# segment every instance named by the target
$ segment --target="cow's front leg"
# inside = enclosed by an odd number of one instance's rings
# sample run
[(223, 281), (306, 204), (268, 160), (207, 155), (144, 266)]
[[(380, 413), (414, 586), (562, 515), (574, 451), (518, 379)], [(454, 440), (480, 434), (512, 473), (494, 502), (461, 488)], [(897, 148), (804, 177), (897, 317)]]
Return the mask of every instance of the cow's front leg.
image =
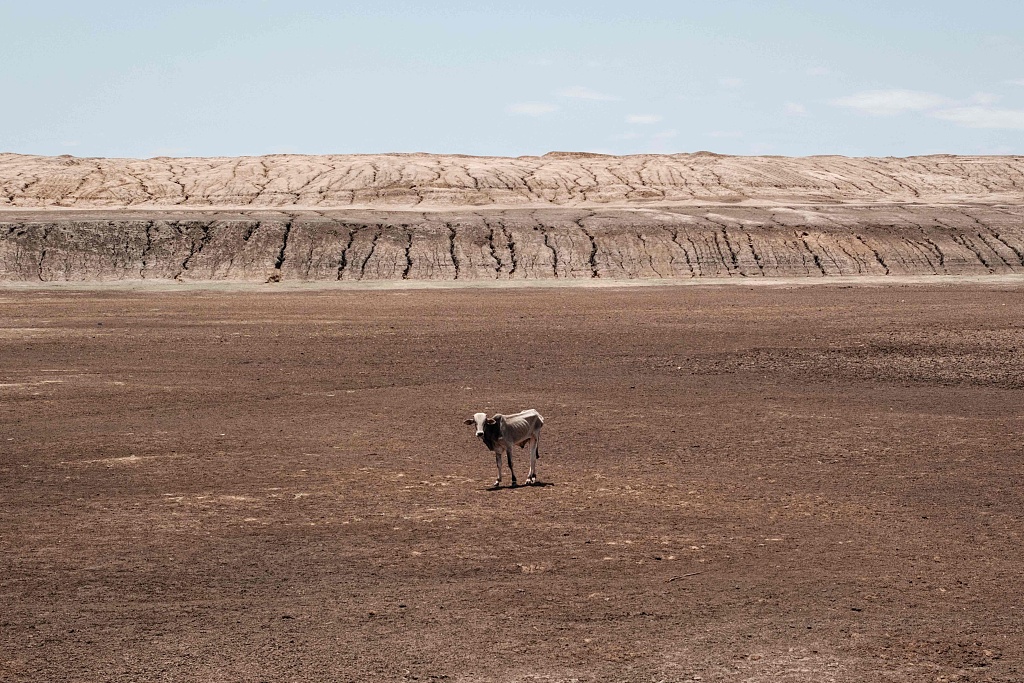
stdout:
[(494, 451), (496, 458), (497, 478), (493, 486), (495, 488), (499, 487), (501, 483), (502, 473), (502, 458), (500, 449)]
[(515, 487), (517, 486), (517, 480), (513, 468), (512, 460), (513, 446), (506, 446), (507, 463), (510, 471), (511, 477), (512, 486)]

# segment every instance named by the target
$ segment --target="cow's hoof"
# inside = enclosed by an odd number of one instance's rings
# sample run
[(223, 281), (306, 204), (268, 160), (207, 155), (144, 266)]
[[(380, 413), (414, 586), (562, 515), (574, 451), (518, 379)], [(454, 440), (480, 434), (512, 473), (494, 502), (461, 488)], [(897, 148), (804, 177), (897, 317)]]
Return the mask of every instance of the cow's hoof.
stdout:
[(518, 482), (517, 481), (513, 479), (510, 486), (514, 488), (518, 486)]
[(500, 488), (500, 484), (501, 484), (500, 480), (495, 482), (494, 483), (491, 488), (493, 489), (497, 489)]

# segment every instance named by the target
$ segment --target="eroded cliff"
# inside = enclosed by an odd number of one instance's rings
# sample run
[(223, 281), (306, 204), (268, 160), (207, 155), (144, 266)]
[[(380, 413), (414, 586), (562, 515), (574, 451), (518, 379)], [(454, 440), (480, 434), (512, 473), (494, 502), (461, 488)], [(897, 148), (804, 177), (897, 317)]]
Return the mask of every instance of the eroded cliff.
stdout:
[(1024, 273), (1024, 158), (935, 156), (897, 159), (729, 157), (705, 153), (619, 157), (557, 153), (542, 157), (492, 158), (423, 155), (279, 156), (226, 159), (89, 159), (0, 155), (0, 281), (29, 281), (141, 279), (274, 281), (586, 279), (936, 274), (965, 275)]
[(1024, 273), (1024, 206), (883, 206), (735, 207), (731, 206), (588, 210), (568, 209), (438, 212), (227, 212), (145, 213), (118, 216), (21, 214), (0, 222), (0, 278), (9, 281), (159, 279), (256, 281), (448, 280), (584, 278), (675, 278), (933, 274), (962, 275)]

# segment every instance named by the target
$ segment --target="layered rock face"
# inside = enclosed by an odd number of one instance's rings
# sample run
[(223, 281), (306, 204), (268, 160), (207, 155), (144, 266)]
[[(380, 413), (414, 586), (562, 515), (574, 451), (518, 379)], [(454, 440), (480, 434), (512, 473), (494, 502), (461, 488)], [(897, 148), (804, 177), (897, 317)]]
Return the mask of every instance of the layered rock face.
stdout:
[(971, 275), (1024, 273), (1024, 160), (1013, 157), (926, 157), (914, 159), (738, 158), (705, 154), (625, 157), (559, 154), (512, 159), (409, 155), (128, 160), (53, 158), (0, 155), (0, 281), (69, 281), (142, 279), (280, 281), (608, 279), (874, 275)]
[(500, 280), (560, 278), (665, 278), (931, 274), (968, 275), (1024, 273), (1024, 207), (969, 207), (871, 206), (783, 208), (693, 207), (653, 210), (564, 210), (458, 213), (364, 212), (334, 216), (303, 213), (247, 215), (214, 214), (168, 215), (161, 213), (119, 219), (73, 218), (0, 222), (0, 279), (18, 281), (154, 279), (271, 281), (290, 280)]

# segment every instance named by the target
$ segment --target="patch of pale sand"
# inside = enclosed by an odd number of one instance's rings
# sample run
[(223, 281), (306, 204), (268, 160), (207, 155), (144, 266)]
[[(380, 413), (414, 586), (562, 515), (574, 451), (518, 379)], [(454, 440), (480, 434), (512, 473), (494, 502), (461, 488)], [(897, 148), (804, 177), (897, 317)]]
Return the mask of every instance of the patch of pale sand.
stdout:
[(56, 337), (81, 337), (112, 334), (110, 330), (98, 328), (52, 327), (43, 328), (31, 327), (0, 327), (0, 340), (50, 339)]
[(170, 459), (179, 459), (191, 457), (187, 454), (179, 453), (169, 453), (167, 454), (143, 456), (132, 454), (133, 455), (104, 458), (86, 460), (66, 461), (59, 461), (56, 465), (67, 466), (83, 466), (101, 464), (108, 467), (116, 465), (129, 465), (147, 462)]
[(33, 387), (50, 384), (63, 384), (65, 380), (42, 380), (38, 381), (16, 382), (0, 383), (0, 389), (5, 388), (12, 388)]
[(60, 461), (58, 465), (79, 465), (104, 464), (108, 466), (117, 465), (134, 464), (146, 460), (153, 460), (161, 456), (143, 456), (131, 455), (126, 456), (76, 461)]
[[(849, 675), (863, 664), (854, 659), (800, 647), (791, 647), (785, 650), (766, 651), (755, 646), (749, 654), (725, 664), (708, 665), (698, 652), (668, 653), (660, 673), (671, 680), (683, 673), (683, 680), (721, 680), (739, 683), (836, 683), (843, 680), (850, 680)], [(874, 668), (871, 662), (866, 662), (868, 669)]]
[(27, 335), (35, 335), (54, 332), (53, 328), (18, 327), (4, 327), (0, 329), (0, 338), (21, 338)]

